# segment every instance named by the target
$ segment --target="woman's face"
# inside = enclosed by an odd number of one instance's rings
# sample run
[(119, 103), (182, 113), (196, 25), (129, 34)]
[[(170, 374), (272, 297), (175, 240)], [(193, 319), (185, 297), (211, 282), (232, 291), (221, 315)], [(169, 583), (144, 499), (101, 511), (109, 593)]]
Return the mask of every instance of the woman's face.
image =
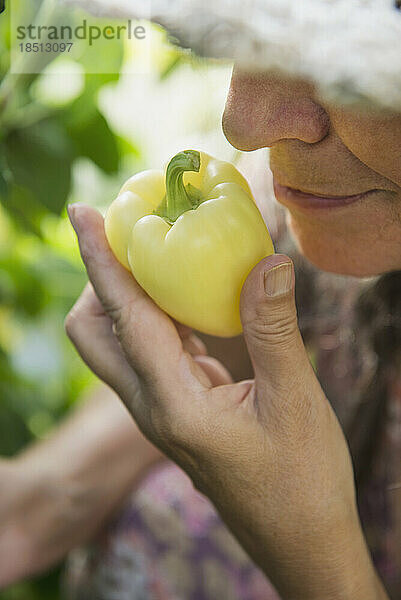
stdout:
[(237, 149), (249, 151), (270, 146), (270, 164), (273, 174), (277, 200), (288, 208), (289, 223), (302, 251), (310, 261), (327, 271), (358, 276), (370, 276), (401, 268), (401, 115), (355, 111), (323, 104), (318, 100), (311, 84), (296, 80), (284, 80), (270, 74), (250, 74), (234, 70), (223, 120), (223, 128), (228, 139)]

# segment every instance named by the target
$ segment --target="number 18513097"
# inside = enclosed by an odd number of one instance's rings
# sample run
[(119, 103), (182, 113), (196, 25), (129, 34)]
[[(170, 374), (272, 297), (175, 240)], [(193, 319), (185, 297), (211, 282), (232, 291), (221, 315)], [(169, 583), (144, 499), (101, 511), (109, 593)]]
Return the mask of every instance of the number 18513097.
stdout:
[(26, 42), (19, 44), (20, 52), (32, 53), (30, 52), (37, 53), (41, 52), (44, 53), (48, 53), (52, 52), (57, 53), (67, 53), (71, 52), (74, 44), (72, 42), (68, 43), (61, 43), (57, 42), (53, 43), (48, 42), (46, 43), (35, 43)]

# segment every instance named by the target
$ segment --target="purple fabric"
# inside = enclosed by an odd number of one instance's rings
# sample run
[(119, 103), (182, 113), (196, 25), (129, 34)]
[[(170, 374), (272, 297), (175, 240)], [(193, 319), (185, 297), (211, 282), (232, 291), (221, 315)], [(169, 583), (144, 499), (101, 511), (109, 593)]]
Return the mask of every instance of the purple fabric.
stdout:
[(69, 596), (79, 600), (123, 600), (128, 599), (173, 600), (278, 600), (278, 596), (263, 574), (255, 567), (223, 524), (210, 503), (194, 489), (190, 480), (179, 468), (169, 462), (150, 473), (137, 492), (133, 493), (126, 507), (110, 527), (101, 542), (88, 551), (84, 560), (75, 565), (71, 560), (68, 576)]

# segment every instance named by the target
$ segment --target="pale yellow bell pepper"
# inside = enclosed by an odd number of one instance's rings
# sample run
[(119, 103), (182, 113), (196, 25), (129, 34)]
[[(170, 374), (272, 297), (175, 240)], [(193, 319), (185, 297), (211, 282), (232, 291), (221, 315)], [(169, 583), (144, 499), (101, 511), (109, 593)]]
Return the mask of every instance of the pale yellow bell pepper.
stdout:
[(241, 289), (249, 273), (261, 259), (274, 253), (274, 247), (263, 219), (255, 204), (246, 180), (232, 164), (215, 159), (204, 153), (189, 150), (177, 154), (168, 165), (166, 172), (153, 170), (139, 173), (126, 182), (116, 200), (111, 204), (105, 219), (106, 236), (116, 257), (126, 268), (131, 270), (137, 282), (163, 310), (178, 321), (199, 331), (215, 336), (230, 337), (240, 334), (242, 330), (239, 307)]

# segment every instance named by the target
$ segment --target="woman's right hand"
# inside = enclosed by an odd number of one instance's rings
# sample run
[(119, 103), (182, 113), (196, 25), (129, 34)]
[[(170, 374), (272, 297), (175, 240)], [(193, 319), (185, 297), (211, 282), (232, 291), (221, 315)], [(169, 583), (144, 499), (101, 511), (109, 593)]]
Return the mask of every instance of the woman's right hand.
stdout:
[[(65, 422), (55, 430), (49, 438), (35, 444), (13, 459), (0, 460), (0, 589), (27, 577), (39, 574), (62, 559), (73, 548), (84, 543), (99, 530), (110, 515), (155, 464), (165, 458), (159, 449), (145, 439), (122, 406), (117, 403), (114, 392), (105, 386), (99, 386)], [(91, 285), (87, 285), (74, 309), (80, 316), (75, 337), (84, 356), (90, 353), (92, 364), (96, 370), (104, 363), (110, 369), (118, 370), (125, 359), (115, 337), (111, 335), (111, 324)], [(204, 370), (216, 386), (231, 382), (230, 374), (217, 362), (207, 357), (205, 345), (187, 327), (176, 325), (186, 350)], [(110, 476), (104, 478), (104, 463), (109, 465)], [(70, 329), (74, 327), (74, 311), (70, 317)], [(139, 385), (134, 394), (141, 394)]]
[[(223, 366), (207, 356), (193, 357), (185, 348), (185, 340), (174, 322), (162, 312), (137, 284), (131, 274), (116, 261), (107, 243), (102, 217), (91, 208), (74, 205), (70, 215), (79, 239), (81, 253), (100, 304), (98, 326), (89, 327), (84, 303), (78, 306), (67, 321), (67, 331), (88, 365), (118, 393), (145, 435), (189, 474), (197, 488), (209, 497), (246, 550), (265, 571), (285, 600), (360, 600), (376, 600), (386, 597), (372, 565), (357, 515), (352, 464), (342, 431), (309, 361), (298, 327), (294, 294), (294, 276), (290, 259), (278, 255), (264, 259), (250, 274), (242, 292), (241, 315), (245, 338), (255, 372), (255, 380), (236, 383), (212, 378), (211, 373), (222, 373)], [(109, 339), (109, 351), (102, 358), (96, 351), (98, 340)]]

